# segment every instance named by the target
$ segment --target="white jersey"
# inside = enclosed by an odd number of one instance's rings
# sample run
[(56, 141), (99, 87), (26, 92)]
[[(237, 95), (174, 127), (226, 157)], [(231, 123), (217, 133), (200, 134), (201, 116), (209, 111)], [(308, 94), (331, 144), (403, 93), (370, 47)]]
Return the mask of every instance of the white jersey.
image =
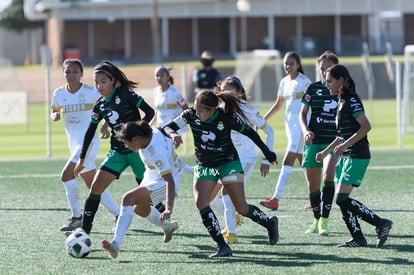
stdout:
[(291, 79), (289, 75), (283, 78), (280, 82), (278, 93), (278, 97), (283, 97), (286, 103), (285, 122), (286, 135), (288, 140), (287, 150), (291, 152), (302, 153), (303, 145), (303, 139), (302, 132), (300, 124), (299, 116), (302, 104), (301, 100), (308, 86), (312, 83), (310, 79), (302, 73), (298, 73), (297, 77), (295, 79)]
[(168, 88), (164, 93), (160, 87), (156, 87), (153, 91), (154, 105), (157, 112), (157, 125), (162, 127), (177, 116), (182, 112), (182, 107), (186, 102), (177, 88), (170, 84)]
[[(69, 148), (72, 154), (82, 146), (86, 131), (90, 123), (93, 107), (95, 103), (101, 96), (97, 90), (90, 86), (82, 84), (81, 88), (75, 93), (70, 93), (65, 86), (56, 89), (54, 92), (51, 106), (55, 109), (60, 109), (64, 123), (65, 131), (67, 136)], [(92, 142), (99, 145), (100, 142), (98, 134), (96, 133)]]
[(144, 186), (152, 182), (162, 182), (165, 186), (165, 182), (162, 176), (166, 174), (171, 173), (174, 179), (175, 185), (175, 189), (178, 190), (179, 189), (180, 181), (179, 171), (180, 165), (178, 161), (178, 157), (175, 151), (174, 146), (171, 139), (162, 134), (157, 128), (153, 127), (153, 135), (151, 141), (148, 146), (139, 150), (139, 154), (146, 167), (143, 182)]
[[(246, 161), (255, 163), (258, 155), (257, 147), (255, 143), (248, 137), (236, 131), (231, 131), (231, 137), (234, 144), (238, 153), (240, 159), (242, 163)], [(247, 101), (241, 99), (241, 108), (244, 114), (248, 120), (247, 124), (254, 129), (259, 128), (263, 129), (266, 125), (266, 121), (260, 114), (260, 113), (256, 107)], [(268, 145), (268, 139), (266, 143), (270, 150), (273, 150), (273, 135)]]

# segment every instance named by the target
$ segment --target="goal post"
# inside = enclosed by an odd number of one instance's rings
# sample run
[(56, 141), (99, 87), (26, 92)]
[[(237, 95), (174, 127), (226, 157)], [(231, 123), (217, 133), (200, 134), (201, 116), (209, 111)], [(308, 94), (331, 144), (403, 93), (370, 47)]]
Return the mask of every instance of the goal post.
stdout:
[[(258, 49), (253, 51), (243, 52), (238, 52), (236, 55), (236, 65), (234, 74), (241, 80), (246, 91), (253, 97), (253, 101), (257, 104), (263, 102), (263, 89), (273, 89), (273, 91), (277, 91), (278, 83), (282, 77), (282, 64), (280, 52), (277, 50), (266, 50)], [(270, 69), (271, 73), (264, 74), (264, 68)]]

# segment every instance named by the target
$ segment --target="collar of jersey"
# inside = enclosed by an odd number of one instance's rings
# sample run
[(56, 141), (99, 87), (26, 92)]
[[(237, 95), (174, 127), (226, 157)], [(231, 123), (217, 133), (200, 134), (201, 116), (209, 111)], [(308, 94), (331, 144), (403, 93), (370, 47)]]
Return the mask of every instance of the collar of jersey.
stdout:
[(110, 97), (104, 97), (104, 100), (107, 102), (111, 100), (113, 95), (114, 95), (115, 92), (117, 88), (118, 87), (114, 86), (110, 95), (108, 96)]
[(217, 108), (214, 113), (206, 122), (209, 123), (213, 121), (217, 116), (218, 116), (219, 112)]

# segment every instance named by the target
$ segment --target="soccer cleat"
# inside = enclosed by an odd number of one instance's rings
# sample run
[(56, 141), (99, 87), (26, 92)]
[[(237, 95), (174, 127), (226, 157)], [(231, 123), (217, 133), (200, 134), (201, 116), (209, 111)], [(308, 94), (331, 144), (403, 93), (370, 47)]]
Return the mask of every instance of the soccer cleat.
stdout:
[(328, 236), (330, 232), (329, 231), (328, 222), (328, 218), (322, 218), (322, 216), (319, 220), (318, 227), (319, 235), (324, 236)]
[(236, 234), (228, 233), (227, 234), (223, 234), (223, 237), (226, 242), (226, 243), (231, 244), (237, 243), (238, 242), (238, 238), (237, 238)]
[(236, 226), (240, 226), (243, 222), (243, 216), (237, 213), (236, 216)]
[(359, 239), (353, 239), (353, 238), (348, 241), (344, 243), (340, 244), (336, 246), (337, 248), (346, 247), (350, 247), (354, 248), (361, 247), (367, 247), (367, 242), (365, 238)]
[(111, 258), (117, 258), (119, 251), (118, 247), (112, 242), (110, 242), (106, 240), (102, 240), (101, 244), (104, 249), (110, 254)]
[(379, 248), (383, 247), (382, 246), (386, 241), (387, 240), (390, 233), (390, 231), (392, 228), (393, 223), (391, 220), (385, 219), (384, 218), (384, 222), (382, 226), (380, 226), (376, 227), (377, 239), (376, 247)]
[(259, 203), (267, 208), (268, 208), (272, 210), (277, 210), (278, 208), (278, 203), (279, 201), (275, 198), (267, 198), (265, 199), (260, 201)]
[(82, 216), (78, 218), (72, 218), (67, 221), (69, 221), (68, 225), (60, 227), (59, 230), (65, 232), (72, 231), (76, 229), (77, 228), (81, 227), (82, 223)]
[(306, 234), (317, 233), (318, 231), (318, 227), (319, 221), (318, 219), (314, 219), (313, 223), (309, 226), (305, 232)]
[(271, 226), (272, 227), (268, 228), (268, 235), (269, 243), (270, 245), (274, 245), (277, 244), (279, 237), (278, 222), (278, 218), (275, 216), (274, 216), (269, 219), (272, 221), (273, 221)]
[(169, 224), (169, 228), (166, 230), (164, 230), (164, 241), (165, 243), (169, 242), (172, 238), (173, 233), (177, 230), (179, 226), (178, 227), (178, 222), (170, 222)]
[(232, 256), (232, 252), (231, 248), (227, 245), (225, 246), (219, 247), (216, 252), (210, 255), (209, 258), (226, 257)]
[(305, 205), (304, 209), (307, 210), (312, 209), (312, 208), (311, 204), (306, 204), (308, 205)]

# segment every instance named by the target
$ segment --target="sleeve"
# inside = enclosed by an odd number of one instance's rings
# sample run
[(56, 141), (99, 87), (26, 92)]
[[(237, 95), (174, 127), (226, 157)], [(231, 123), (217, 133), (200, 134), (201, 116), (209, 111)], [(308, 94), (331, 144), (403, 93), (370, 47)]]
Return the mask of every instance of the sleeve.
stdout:
[(356, 117), (365, 113), (364, 108), (362, 102), (359, 97), (356, 97), (354, 96), (349, 98), (350, 103), (349, 106), (350, 106), (353, 117), (356, 118)]
[[(142, 119), (148, 122), (150, 122), (153, 118), (155, 114), (155, 112), (153, 108), (144, 100), (142, 100), (140, 106), (139, 104), (139, 109), (141, 109), (144, 113), (144, 117)], [(142, 96), (141, 98), (143, 99)]]
[(305, 106), (310, 106), (311, 104), (312, 97), (311, 95), (311, 91), (312, 87), (311, 89), (312, 84), (307, 87), (305, 92), (301, 100), (302, 104), (307, 105)]
[(84, 159), (86, 155), (91, 142), (95, 134), (97, 127), (98, 124), (91, 122), (85, 134), (85, 135), (82, 148), (80, 155), (80, 159)]
[(176, 132), (187, 124), (188, 124), (188, 120), (187, 118), (190, 114), (190, 109), (188, 109), (182, 112), (175, 118), (166, 124), (163, 128), (164, 132), (169, 136), (172, 134), (170, 133)]
[(56, 110), (60, 108), (60, 106), (57, 95), (56, 92), (57, 94), (57, 90), (55, 90), (53, 94), (51, 105), (51, 108), (54, 110)]

